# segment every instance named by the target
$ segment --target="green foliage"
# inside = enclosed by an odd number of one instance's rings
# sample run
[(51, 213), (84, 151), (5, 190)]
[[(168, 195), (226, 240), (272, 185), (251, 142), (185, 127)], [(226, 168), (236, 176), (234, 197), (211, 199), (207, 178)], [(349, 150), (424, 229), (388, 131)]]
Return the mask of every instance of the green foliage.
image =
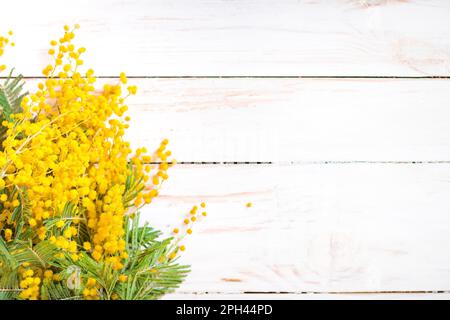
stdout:
[(10, 121), (10, 114), (18, 113), (22, 111), (21, 104), (22, 98), (28, 93), (22, 93), (24, 84), (22, 74), (15, 77), (12, 76), (14, 69), (12, 69), (9, 75), (4, 84), (0, 84), (0, 106), (1, 116), (2, 120), (6, 120)]
[(129, 279), (124, 284), (120, 286), (119, 295), (122, 299), (132, 300), (155, 299), (178, 286), (182, 281), (189, 271), (188, 267), (177, 264), (175, 260), (171, 260), (166, 258), (169, 252), (173, 250), (171, 238), (160, 241), (158, 240), (159, 232), (150, 227), (146, 224), (140, 228), (139, 223), (139, 213), (136, 216), (128, 221), (127, 232), (127, 241), (129, 257), (125, 269)]
[[(12, 69), (8, 77), (4, 83), (0, 85), (0, 123), (4, 121), (12, 121), (11, 114), (22, 112), (21, 102), (23, 98), (28, 93), (23, 93), (23, 88), (24, 84), (22, 74), (15, 77), (12, 76), (14, 69)], [(0, 126), (0, 135), (2, 141), (7, 129), (5, 126)], [(0, 150), (4, 148), (0, 143)]]
[(122, 197), (122, 201), (125, 207), (127, 208), (132, 206), (133, 204), (133, 200), (135, 199), (137, 194), (143, 190), (143, 177), (135, 178), (138, 176), (136, 171), (131, 161), (129, 161), (128, 164), (128, 169), (129, 173), (126, 180), (125, 185), (126, 189)]
[(67, 286), (60, 282), (45, 281), (41, 288), (41, 299), (46, 300), (78, 300), (82, 299), (82, 295), (74, 295), (73, 290), (69, 289)]
[[(58, 215), (45, 219), (43, 225), (47, 240), (41, 239), (35, 229), (28, 226), (32, 214), (26, 188), (15, 187), (9, 196), (19, 199), (20, 205), (14, 208), (7, 221), (12, 233), (11, 237), (5, 235), (5, 230), (0, 229), (0, 299), (20, 299), (22, 275), (25, 268), (31, 269), (40, 282), (40, 299), (61, 300), (84, 299), (88, 279), (95, 279), (96, 296), (101, 299), (118, 299), (139, 300), (156, 299), (178, 287), (184, 279), (189, 271), (188, 267), (177, 263), (177, 258), (173, 258), (178, 249), (173, 238), (161, 239), (161, 233), (148, 225), (140, 223), (140, 216), (138, 212), (132, 212), (124, 217), (125, 240), (128, 257), (123, 260), (123, 269), (115, 270), (112, 263), (104, 260), (98, 261), (92, 258), (90, 252), (83, 249), (83, 242), (92, 242), (91, 234), (83, 207), (68, 202)], [(4, 84), (0, 84), (0, 121), (12, 121), (11, 115), (22, 111), (21, 102), (24, 96), (22, 76), (12, 78), (12, 71)], [(130, 161), (128, 165), (129, 172), (122, 197), (123, 206), (132, 210), (136, 196), (143, 189), (142, 176), (136, 172)], [(59, 238), (70, 227), (77, 227), (77, 235), (71, 238), (78, 244), (78, 252), (76, 256), (58, 247), (49, 237)], [(0, 126), (0, 142), (7, 130), (5, 126)], [(45, 277), (45, 271), (50, 272), (55, 276)], [(0, 203), (0, 210), (4, 209)]]
[[(74, 260), (72, 256), (58, 248), (48, 240), (40, 241), (35, 244), (29, 239), (24, 239), (24, 234), (15, 234), (13, 239), (7, 242), (0, 236), (0, 299), (19, 299), (18, 295), (21, 291), (19, 270), (22, 263), (28, 263), (30, 268), (37, 270), (51, 270), (60, 277), (59, 281), (47, 280), (43, 281), (40, 294), (42, 299), (53, 299), (64, 300), (83, 299), (83, 290), (88, 278), (94, 278), (98, 285), (97, 289), (100, 299), (114, 299), (141, 300), (156, 299), (178, 287), (190, 270), (187, 266), (179, 265), (175, 259), (171, 260), (167, 256), (176, 249), (171, 238), (160, 240), (161, 233), (146, 224), (141, 225), (139, 219), (140, 215), (137, 213), (125, 219), (126, 239), (127, 251), (129, 256), (125, 261), (123, 269), (114, 271), (111, 264), (103, 261), (97, 261), (84, 251), (80, 252), (78, 259)], [(67, 204), (60, 218), (69, 221), (75, 216), (73, 204)], [(123, 282), (119, 281), (119, 275), (124, 275), (128, 278)], [(52, 226), (53, 220), (49, 220), (47, 225)], [(19, 220), (23, 219), (23, 215), (17, 215)], [(64, 257), (58, 257), (58, 253), (63, 253)]]

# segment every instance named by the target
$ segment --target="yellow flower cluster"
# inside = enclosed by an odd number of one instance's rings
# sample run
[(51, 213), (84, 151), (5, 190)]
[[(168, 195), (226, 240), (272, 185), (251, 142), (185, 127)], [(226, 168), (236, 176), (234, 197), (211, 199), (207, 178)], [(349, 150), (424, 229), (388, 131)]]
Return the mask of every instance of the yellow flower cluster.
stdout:
[[(4, 47), (9, 44), (12, 46), (14, 46), (14, 43), (12, 42), (10, 42), (9, 37), (0, 36), (0, 58), (4, 53)], [(0, 65), (0, 72), (4, 71), (6, 68), (6, 66), (4, 65)], [(11, 31), (10, 31), (8, 32), (8, 36), (10, 36), (14, 33)]]
[[(129, 143), (123, 138), (128, 125), (126, 98), (138, 91), (135, 86), (122, 87), (127, 83), (126, 75), (122, 72), (119, 83), (103, 85), (103, 90), (97, 90), (94, 86), (97, 80), (92, 69), (82, 74), (79, 70), (85, 48), (76, 48), (72, 42), (75, 32), (66, 26), (64, 36), (57, 41), (53, 39), (49, 53), (55, 62), (42, 70), (46, 79), (39, 84), (36, 92), (24, 98), (22, 102), (23, 113), (12, 115), (14, 122), (3, 121), (2, 125), (8, 129), (0, 153), (0, 205), (4, 208), (0, 213), (0, 228), (6, 241), (12, 240), (16, 226), (11, 223), (11, 217), (16, 207), (20, 206), (26, 194), (32, 214), (29, 218), (27, 227), (35, 231), (34, 243), (47, 239), (76, 261), (80, 250), (88, 251), (94, 259), (110, 262), (116, 271), (124, 267), (123, 260), (128, 257), (124, 238), (124, 216), (132, 214), (157, 196), (161, 183), (168, 178), (167, 171), (175, 162), (169, 159), (171, 153), (167, 148), (168, 140), (164, 140), (154, 155), (150, 156), (145, 148), (138, 149), (133, 155)], [(37, 298), (37, 280), (31, 283), (31, 270), (27, 270), (23, 280), (23, 298)], [(77, 243), (80, 222), (86, 222), (91, 236), (89, 242)], [(127, 178), (130, 174), (130, 158), (136, 183), (133, 194), (125, 194)], [(60, 215), (69, 201), (77, 208), (77, 216), (68, 219)], [(8, 38), (0, 38), (0, 54), (4, 45), (8, 43)], [(91, 287), (89, 293), (84, 292), (85, 297), (95, 297)], [(156, 169), (150, 166), (149, 162), (160, 162)], [(57, 221), (49, 227), (45, 221)], [(146, 181), (151, 181), (151, 186), (145, 189)]]
[[(84, 47), (77, 48), (73, 43), (77, 26), (72, 29), (65, 25), (65, 34), (59, 39), (50, 41), (51, 47), (48, 52), (54, 62), (43, 69), (44, 80), (37, 84), (37, 91), (22, 99), (22, 112), (14, 114), (0, 124), (5, 131), (0, 148), (0, 235), (7, 243), (14, 244), (15, 235), (31, 230), (30, 244), (36, 245), (43, 241), (50, 241), (58, 249), (57, 258), (81, 262), (82, 253), (86, 253), (97, 261), (109, 264), (118, 275), (118, 283), (130, 282), (126, 270), (128, 255), (125, 234), (126, 216), (134, 217), (136, 212), (155, 198), (163, 182), (168, 179), (167, 170), (176, 163), (167, 147), (169, 141), (164, 139), (157, 150), (151, 154), (144, 148), (132, 151), (124, 135), (129, 126), (128, 122), (126, 98), (137, 93), (137, 86), (129, 85), (125, 73), (121, 73), (116, 84), (103, 84), (101, 89), (96, 87), (97, 79), (92, 69), (82, 72)], [(41, 283), (61, 281), (64, 275), (55, 266), (37, 267), (24, 262), (19, 268), (20, 299), (39, 299)], [(158, 261), (163, 262), (173, 260), (186, 246), (177, 244), (187, 235), (192, 234), (193, 224), (207, 216), (204, 202), (190, 211), (180, 228), (174, 228), (175, 242)], [(84, 299), (95, 300), (102, 298), (100, 281), (84, 276), (80, 291)], [(13, 217), (20, 211), (25, 217), (26, 226), (18, 226)], [(0, 57), (6, 44), (12, 44), (7, 37), (0, 37)], [(117, 300), (120, 296), (115, 293), (110, 297)], [(6, 66), (0, 66), (1, 72)]]
[[(175, 228), (171, 231), (177, 238), (176, 243), (181, 242), (186, 235), (191, 235), (193, 232), (193, 225), (201, 219), (207, 216), (207, 212), (205, 211), (206, 205), (203, 201), (200, 205), (200, 210), (198, 206), (193, 206), (186, 218), (183, 221), (183, 225), (181, 228), (184, 232), (180, 232), (180, 228)], [(179, 251), (185, 251), (186, 248), (185, 245), (180, 245), (173, 251), (169, 254), (169, 259), (174, 259)]]
[(21, 278), (20, 284), (20, 288), (23, 289), (20, 293), (20, 297), (24, 299), (37, 300), (39, 296), (39, 291), (40, 287), (39, 286), (41, 282), (41, 278), (37, 275), (35, 273), (32, 269), (26, 268), (27, 264), (26, 262), (21, 268), (20, 272)]
[(89, 300), (97, 300), (99, 299), (96, 280), (92, 278), (88, 278), (84, 287), (83, 292), (84, 299)]

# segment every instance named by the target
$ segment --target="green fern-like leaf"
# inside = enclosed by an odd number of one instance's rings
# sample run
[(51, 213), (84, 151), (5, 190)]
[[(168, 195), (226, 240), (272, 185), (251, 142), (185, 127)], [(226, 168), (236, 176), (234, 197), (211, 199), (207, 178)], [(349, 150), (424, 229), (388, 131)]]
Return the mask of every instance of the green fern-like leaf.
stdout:
[(0, 236), (0, 263), (2, 267), (3, 268), (15, 269), (18, 265), (17, 261), (13, 255), (10, 251), (10, 249), (6, 242)]
[(41, 298), (44, 300), (79, 300), (83, 298), (79, 295), (75, 294), (73, 290), (69, 289), (67, 286), (62, 283), (57, 282), (57, 283), (50, 281), (44, 281), (44, 282), (41, 288)]
[(16, 299), (21, 290), (19, 289), (0, 289), (0, 300), (11, 300)]
[[(124, 237), (128, 257), (123, 260), (123, 265), (120, 269), (114, 268), (112, 263), (103, 260), (97, 261), (86, 251), (81, 251), (75, 256), (60, 249), (49, 240), (37, 240), (35, 234), (24, 231), (23, 224), (30, 218), (29, 201), (25, 191), (19, 188), (15, 190), (21, 203), (13, 212), (10, 219), (14, 226), (12, 238), (6, 241), (0, 236), (0, 299), (21, 299), (20, 293), (23, 289), (19, 285), (22, 278), (20, 266), (26, 265), (33, 270), (46, 270), (51, 271), (60, 279), (54, 281), (50, 278), (44, 278), (40, 290), (40, 299), (63, 300), (84, 299), (87, 280), (91, 278), (96, 280), (97, 299), (103, 299), (152, 300), (172, 291), (180, 285), (189, 271), (188, 266), (177, 264), (177, 259), (168, 258), (178, 249), (172, 238), (160, 239), (161, 233), (148, 225), (140, 223), (140, 214), (136, 213), (124, 218), (125, 229), (126, 233)], [(65, 229), (74, 226), (79, 227), (80, 238), (76, 241), (80, 245), (90, 237), (83, 212), (73, 204), (68, 203), (57, 217), (48, 219), (44, 225), (53, 236), (61, 236)], [(55, 226), (57, 221), (64, 221), (64, 225), (59, 228)]]
[(17, 195), (20, 200), (20, 205), (14, 209), (10, 218), (9, 223), (15, 226), (15, 239), (18, 240), (27, 241), (33, 237), (33, 231), (30, 229), (24, 229), (24, 225), (27, 220), (32, 216), (31, 212), (32, 208), (28, 200), (28, 196), (25, 188), (20, 188), (16, 186), (14, 192), (11, 196)]
[(0, 237), (0, 266), (1, 264), (0, 273), (0, 300), (15, 299), (20, 292), (17, 268), (19, 264), (17, 260), (14, 256), (11, 249), (9, 244), (7, 243)]
[(18, 113), (22, 111), (21, 104), (22, 98), (28, 93), (23, 93), (23, 88), (24, 84), (22, 74), (15, 77), (12, 76), (14, 69), (12, 69), (9, 75), (4, 84), (0, 84), (0, 104), (2, 120), (5, 119), (11, 121), (10, 114)]
[(118, 291), (120, 294), (121, 299), (134, 300), (149, 300), (156, 299), (167, 293), (171, 292), (179, 286), (187, 275), (189, 271), (189, 266), (180, 265), (174, 260), (166, 259), (168, 253), (174, 249), (172, 245), (172, 239), (157, 240), (161, 233), (146, 225), (140, 227), (139, 218), (139, 214), (137, 214), (127, 221), (127, 233), (128, 251), (129, 255), (128, 262), (125, 266), (123, 271), (128, 277), (128, 282), (119, 285)]
[(26, 262), (33, 266), (44, 268), (51, 266), (56, 259), (55, 255), (58, 253), (59, 249), (55, 245), (48, 241), (42, 241), (35, 245), (25, 244), (20, 246), (15, 250), (14, 257), (20, 264)]

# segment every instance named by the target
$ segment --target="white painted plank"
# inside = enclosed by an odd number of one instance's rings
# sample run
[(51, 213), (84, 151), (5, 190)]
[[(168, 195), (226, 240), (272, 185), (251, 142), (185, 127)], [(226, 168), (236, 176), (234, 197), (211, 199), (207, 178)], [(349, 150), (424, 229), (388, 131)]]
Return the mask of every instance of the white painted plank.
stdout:
[[(138, 95), (128, 98), (131, 120), (128, 136), (134, 147), (145, 146), (154, 149), (165, 136), (171, 140), (170, 147), (178, 161), (271, 161), (275, 162), (326, 161), (450, 161), (450, 80), (384, 80), (278, 79), (134, 79), (130, 82), (139, 86)], [(35, 90), (37, 81), (27, 80), (28, 88)], [(105, 81), (116, 83), (115, 79), (101, 80), (99, 86)]]
[(450, 75), (450, 3), (445, 0), (425, 1), (358, 0), (310, 1), (286, 0), (279, 1), (265, 0), (222, 1), (184, 0), (81, 0), (75, 1), (43, 0), (37, 1), (15, 0), (4, 4), (0, 13), (0, 30), (15, 29), (17, 47), (9, 53), (8, 61), (30, 76), (37, 76), (49, 60), (46, 56), (49, 40), (59, 36), (64, 24), (80, 23), (83, 27), (78, 34), (79, 42), (89, 49), (84, 61), (101, 75), (117, 75), (123, 70), (133, 75), (183, 76), (188, 75), (330, 75), (388, 76)]
[(169, 294), (163, 297), (163, 300), (450, 300), (450, 293), (380, 293), (344, 294), (339, 293), (333, 294), (313, 293), (295, 294), (250, 294), (204, 293), (176, 293), (172, 294)]
[[(241, 293), (247, 292), (354, 292), (389, 291), (444, 291), (450, 289), (450, 165), (444, 164), (400, 165), (394, 164), (316, 165), (266, 166), (261, 165), (219, 166), (179, 166), (173, 169), (171, 177), (161, 191), (161, 196), (144, 213), (145, 219), (166, 232), (179, 225), (191, 206), (203, 200), (207, 202), (209, 217), (194, 227), (193, 235), (184, 240), (187, 248), (182, 260), (192, 265), (192, 272), (181, 288), (181, 292)], [(244, 206), (249, 201), (255, 203), (251, 209)]]
[[(271, 161), (275, 162), (320, 161), (450, 161), (450, 80), (358, 80), (250, 79), (135, 79), (131, 81), (139, 87), (138, 95), (128, 100), (132, 120), (128, 135), (134, 146), (156, 147), (162, 138), (167, 137), (171, 140), (170, 147), (178, 161)], [(36, 83), (28, 80), (29, 88), (36, 88)]]

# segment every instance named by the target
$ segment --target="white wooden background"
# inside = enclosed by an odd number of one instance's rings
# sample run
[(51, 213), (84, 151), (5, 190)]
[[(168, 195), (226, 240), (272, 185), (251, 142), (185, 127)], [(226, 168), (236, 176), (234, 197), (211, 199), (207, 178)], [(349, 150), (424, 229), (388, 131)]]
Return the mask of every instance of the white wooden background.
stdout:
[[(135, 145), (155, 146), (164, 137), (171, 139), (171, 147), (180, 164), (175, 168), (160, 197), (145, 213), (147, 219), (165, 231), (169, 230), (193, 204), (205, 199), (208, 205), (209, 218), (195, 227), (193, 236), (186, 240), (187, 249), (182, 260), (192, 264), (193, 271), (181, 288), (168, 298), (254, 298), (333, 299), (362, 298), (443, 299), (450, 295), (450, 0), (430, 0), (315, 0), (131, 0), (23, 1), (15, 0), (1, 5), (0, 34), (14, 29), (16, 47), (8, 50), (5, 60), (29, 78), (28, 85), (31, 89), (47, 62), (48, 41), (60, 35), (64, 24), (82, 24), (76, 42), (87, 47), (85, 62), (107, 81), (114, 81), (119, 72), (125, 71), (139, 88), (139, 94), (130, 100), (133, 122), (129, 134)], [(246, 208), (246, 202), (254, 202), (253, 208)]]

